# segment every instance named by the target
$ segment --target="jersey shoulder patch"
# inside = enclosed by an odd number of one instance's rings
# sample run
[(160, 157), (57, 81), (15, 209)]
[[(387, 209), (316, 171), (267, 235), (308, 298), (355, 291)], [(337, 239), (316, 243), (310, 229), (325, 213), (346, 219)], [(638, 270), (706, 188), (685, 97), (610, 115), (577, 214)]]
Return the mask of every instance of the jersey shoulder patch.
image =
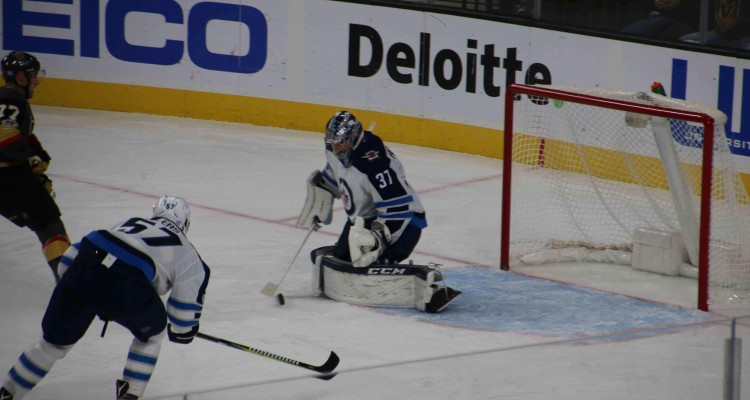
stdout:
[(374, 169), (381, 170), (389, 165), (390, 161), (387, 149), (380, 138), (369, 132), (365, 131), (364, 136), (358, 147), (352, 153), (352, 165), (359, 170), (365, 173)]

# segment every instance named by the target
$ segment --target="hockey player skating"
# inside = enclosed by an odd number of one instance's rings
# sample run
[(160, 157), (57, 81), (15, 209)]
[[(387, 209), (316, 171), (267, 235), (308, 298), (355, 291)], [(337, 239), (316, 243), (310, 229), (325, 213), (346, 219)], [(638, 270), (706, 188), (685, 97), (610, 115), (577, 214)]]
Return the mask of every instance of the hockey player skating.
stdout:
[(58, 268), (59, 260), (70, 244), (61, 216), (60, 211), (53, 197), (52, 182), (45, 174), (51, 159), (33, 132), (34, 119), (28, 99), (32, 98), (39, 83), (40, 63), (33, 55), (14, 50), (3, 58), (1, 64), (5, 85), (0, 88), (0, 193), (0, 214), (20, 227), (29, 227), (37, 236), (42, 245), (43, 252), (56, 280), (59, 281)]
[[(134, 336), (128, 354), (122, 378), (116, 381), (116, 398), (134, 400), (142, 396), (155, 367), (165, 333), (172, 342), (189, 344), (198, 332), (201, 313), (210, 271), (186, 237), (190, 221), (190, 210), (185, 200), (179, 197), (163, 196), (154, 207), (152, 218), (130, 218), (109, 229), (93, 231), (67, 250), (61, 262), (61, 280), (54, 290), (42, 321), (43, 337), (38, 342), (24, 351), (5, 377), (0, 393), (1, 400), (20, 400), (41, 381), (57, 360), (61, 359), (85, 333), (96, 316), (106, 321), (113, 321), (127, 328)], [(170, 292), (166, 307), (159, 296)]]
[[(318, 223), (329, 224), (332, 218), (333, 197), (343, 200), (348, 218), (335, 246), (318, 249), (312, 253), (317, 266), (314, 285), (336, 300), (357, 304), (379, 306), (412, 307), (429, 311), (439, 311), (461, 292), (432, 283), (442, 280), (442, 275), (434, 268), (419, 274), (412, 270), (412, 266), (401, 265), (395, 270), (389, 267), (407, 259), (417, 245), (423, 229), (427, 226), (425, 211), (417, 194), (407, 182), (403, 166), (395, 154), (372, 132), (363, 130), (362, 125), (352, 113), (340, 110), (328, 121), (325, 132), (326, 166), (322, 171), (315, 171), (309, 176), (306, 202), (297, 224), (298, 227), (309, 228)], [(320, 283), (326, 276), (327, 267), (332, 275), (324, 284)], [(368, 292), (374, 287), (378, 288), (377, 293)]]

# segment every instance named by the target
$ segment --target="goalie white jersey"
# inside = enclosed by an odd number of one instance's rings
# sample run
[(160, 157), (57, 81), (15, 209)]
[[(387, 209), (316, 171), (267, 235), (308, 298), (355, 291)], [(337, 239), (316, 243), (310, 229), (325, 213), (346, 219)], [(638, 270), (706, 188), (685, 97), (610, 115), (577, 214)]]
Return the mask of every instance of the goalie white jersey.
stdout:
[(410, 224), (423, 228), (427, 226), (424, 209), (418, 196), (406, 180), (402, 164), (393, 152), (384, 144), (380, 138), (368, 131), (364, 131), (362, 139), (352, 151), (350, 168), (346, 168), (331, 151), (330, 144), (326, 149), (327, 164), (322, 173), (323, 178), (331, 185), (337, 188), (349, 218), (352, 222), (358, 215), (369, 221), (377, 218), (387, 225), (391, 233), (391, 242), (398, 240), (406, 226)]

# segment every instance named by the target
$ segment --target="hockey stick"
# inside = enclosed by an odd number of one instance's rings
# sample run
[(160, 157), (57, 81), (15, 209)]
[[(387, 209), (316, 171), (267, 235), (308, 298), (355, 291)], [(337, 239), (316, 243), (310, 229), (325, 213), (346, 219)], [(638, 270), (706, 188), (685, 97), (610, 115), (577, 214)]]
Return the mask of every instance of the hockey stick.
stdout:
[(278, 283), (269, 282), (262, 288), (261, 293), (272, 298), (285, 278), (293, 265), (302, 249), (309, 238), (312, 232), (320, 228), (320, 226), (317, 222), (317, 217), (312, 226), (311, 226), (301, 244), (297, 250), (293, 258), (281, 279)]
[(285, 363), (317, 372), (325, 375), (316, 378), (325, 380), (329, 380), (337, 374), (330, 374), (337, 366), (340, 360), (336, 353), (331, 351), (330, 355), (326, 362), (320, 366), (316, 366), (264, 351), (233, 342), (206, 334), (198, 332), (196, 336), (200, 338), (254, 354)]

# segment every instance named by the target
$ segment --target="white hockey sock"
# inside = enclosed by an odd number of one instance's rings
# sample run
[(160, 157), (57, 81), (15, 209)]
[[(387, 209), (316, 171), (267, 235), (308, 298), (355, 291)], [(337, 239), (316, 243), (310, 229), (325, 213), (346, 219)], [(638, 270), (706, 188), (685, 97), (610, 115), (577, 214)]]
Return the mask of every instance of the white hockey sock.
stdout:
[(56, 346), (42, 339), (24, 351), (8, 373), (4, 379), (3, 386), (13, 394), (15, 400), (20, 400), (40, 382), (45, 377), (56, 361), (63, 358), (73, 346)]
[(163, 339), (166, 333), (166, 329), (160, 333), (149, 338), (147, 342), (142, 342), (134, 338), (131, 344), (123, 373), (123, 380), (128, 382), (130, 386), (128, 393), (142, 397), (146, 387), (155, 368)]

